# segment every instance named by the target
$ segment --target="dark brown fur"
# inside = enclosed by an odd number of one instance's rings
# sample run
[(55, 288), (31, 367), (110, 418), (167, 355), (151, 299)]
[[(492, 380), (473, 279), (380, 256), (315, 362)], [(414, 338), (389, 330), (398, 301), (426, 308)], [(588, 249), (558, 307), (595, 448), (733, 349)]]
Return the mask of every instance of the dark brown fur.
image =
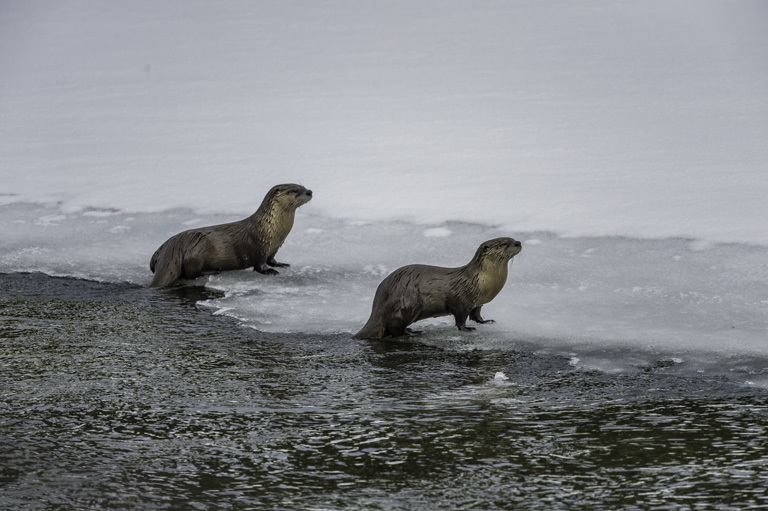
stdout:
[(410, 265), (397, 269), (383, 280), (378, 287), (374, 298), (371, 315), (365, 326), (353, 336), (357, 339), (378, 339), (389, 336), (395, 337), (419, 333), (408, 329), (409, 325), (422, 319), (453, 314), (458, 330), (475, 330), (465, 325), (468, 318), (479, 323), (493, 322), (482, 318), (480, 314), (482, 305), (491, 301), (502, 288), (507, 278), (507, 263), (522, 250), (521, 243), (511, 238), (497, 238), (483, 243), (467, 265), (457, 268), (447, 268), (423, 265)]
[(284, 267), (290, 265), (277, 262), (274, 257), (292, 228), (296, 209), (311, 199), (313, 193), (302, 186), (293, 184), (276, 185), (268, 192), (260, 206), (254, 214), (240, 221), (188, 230), (173, 236), (160, 246), (151, 258), (150, 268), (155, 275), (151, 287), (166, 287), (181, 279), (194, 279), (204, 274), (252, 267), (255, 271), (265, 274), (278, 274), (272, 267)]

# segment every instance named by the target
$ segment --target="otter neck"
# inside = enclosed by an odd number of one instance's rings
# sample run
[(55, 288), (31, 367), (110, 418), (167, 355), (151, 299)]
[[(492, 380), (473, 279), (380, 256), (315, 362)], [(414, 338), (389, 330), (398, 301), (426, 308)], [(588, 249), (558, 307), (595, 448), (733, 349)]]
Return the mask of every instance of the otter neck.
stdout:
[(292, 228), (295, 216), (295, 209), (291, 208), (285, 208), (275, 202), (269, 202), (261, 205), (259, 209), (251, 216), (251, 220), (255, 223), (256, 230), (262, 243), (276, 244), (276, 246), (270, 247), (273, 251), (280, 247)]
[(508, 274), (508, 260), (504, 259), (485, 258), (480, 261), (474, 261), (471, 263), (477, 273), (477, 300), (476, 305), (481, 305), (490, 302), (501, 290), (504, 286), (506, 282)]

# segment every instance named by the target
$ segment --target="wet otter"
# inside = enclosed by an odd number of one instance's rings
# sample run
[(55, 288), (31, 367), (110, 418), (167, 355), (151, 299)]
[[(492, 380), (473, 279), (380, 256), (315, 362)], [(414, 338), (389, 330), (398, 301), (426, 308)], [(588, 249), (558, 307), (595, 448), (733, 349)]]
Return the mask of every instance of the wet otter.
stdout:
[(482, 243), (469, 263), (459, 268), (447, 268), (423, 265), (410, 265), (397, 269), (383, 280), (378, 287), (374, 298), (371, 315), (365, 326), (353, 336), (357, 339), (377, 339), (389, 336), (415, 335), (419, 333), (406, 327), (418, 320), (452, 314), (459, 330), (475, 330), (465, 325), (468, 318), (479, 323), (493, 322), (483, 319), (480, 314), (482, 305), (489, 302), (500, 292), (506, 281), (509, 261), (522, 250), (521, 242), (506, 237), (489, 240)]
[(275, 254), (282, 245), (293, 225), (296, 209), (312, 199), (312, 191), (295, 184), (281, 184), (273, 187), (266, 195), (257, 211), (246, 219), (224, 224), (188, 230), (173, 236), (160, 246), (151, 258), (150, 268), (155, 275), (150, 287), (166, 287), (181, 279), (193, 279), (205, 274), (228, 270), (243, 269), (253, 266), (254, 271), (264, 274), (278, 274), (272, 267), (286, 267), (290, 265), (275, 261)]

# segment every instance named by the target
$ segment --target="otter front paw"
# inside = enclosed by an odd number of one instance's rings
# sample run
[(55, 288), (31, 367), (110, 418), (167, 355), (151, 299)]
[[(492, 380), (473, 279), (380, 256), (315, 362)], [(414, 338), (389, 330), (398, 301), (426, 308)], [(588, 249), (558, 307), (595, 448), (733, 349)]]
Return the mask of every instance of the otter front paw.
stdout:
[(480, 324), (492, 323), (496, 322), (493, 320), (487, 320), (483, 319), (480, 313), (482, 306), (478, 306), (471, 311), (469, 315), (469, 319)]
[(267, 265), (274, 267), (288, 267), (291, 265), (287, 263), (278, 262), (272, 257), (267, 260)]

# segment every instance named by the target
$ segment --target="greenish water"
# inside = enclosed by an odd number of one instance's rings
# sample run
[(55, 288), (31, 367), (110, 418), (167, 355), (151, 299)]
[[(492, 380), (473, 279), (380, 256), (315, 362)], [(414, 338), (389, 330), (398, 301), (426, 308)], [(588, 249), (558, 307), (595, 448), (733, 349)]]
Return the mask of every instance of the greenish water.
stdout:
[(0, 274), (0, 509), (728, 509), (768, 508), (768, 390), (739, 384), (724, 374), (698, 374), (667, 360), (631, 371), (608, 373), (575, 368), (566, 357), (542, 354), (510, 339), (507, 349), (473, 350), (454, 341), (445, 347), (421, 342), (367, 342), (336, 335), (265, 334), (196, 306), (196, 302), (213, 296), (201, 287), (164, 291), (31, 274)]

